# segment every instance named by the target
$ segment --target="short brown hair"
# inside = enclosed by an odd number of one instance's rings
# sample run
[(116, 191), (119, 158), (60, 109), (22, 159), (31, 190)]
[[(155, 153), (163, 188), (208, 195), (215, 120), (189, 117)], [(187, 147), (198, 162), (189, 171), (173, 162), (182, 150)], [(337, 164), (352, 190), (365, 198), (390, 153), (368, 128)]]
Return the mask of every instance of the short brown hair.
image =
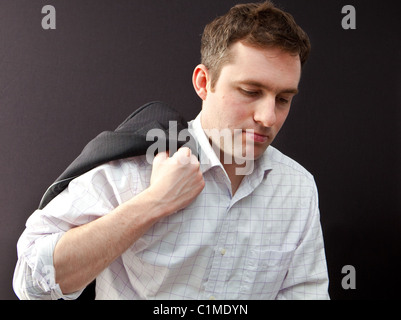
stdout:
[(231, 60), (229, 47), (240, 40), (247, 44), (264, 48), (273, 47), (277, 47), (289, 53), (299, 55), (302, 67), (309, 55), (311, 49), (309, 38), (305, 32), (297, 25), (292, 15), (277, 8), (269, 0), (262, 3), (250, 3), (237, 5), (230, 9), (228, 13), (214, 20), (205, 27), (202, 37), (201, 48), (201, 63), (205, 65), (211, 73), (212, 89), (219, 78), (222, 67)]

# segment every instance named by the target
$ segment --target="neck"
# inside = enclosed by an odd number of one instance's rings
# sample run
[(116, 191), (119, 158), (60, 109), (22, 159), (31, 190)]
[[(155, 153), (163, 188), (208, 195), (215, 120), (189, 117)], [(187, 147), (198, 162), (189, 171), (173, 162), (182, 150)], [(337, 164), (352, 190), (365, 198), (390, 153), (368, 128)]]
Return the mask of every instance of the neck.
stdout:
[(240, 165), (236, 163), (234, 157), (231, 162), (231, 163), (226, 164), (224, 160), (224, 154), (222, 151), (220, 154), (220, 160), (229, 178), (231, 183), (232, 194), (234, 197), (234, 195), (238, 189), (245, 175), (243, 174), (238, 174), (238, 171), (245, 171), (243, 170), (239, 170), (237, 169), (245, 168), (247, 163), (245, 162), (246, 163)]

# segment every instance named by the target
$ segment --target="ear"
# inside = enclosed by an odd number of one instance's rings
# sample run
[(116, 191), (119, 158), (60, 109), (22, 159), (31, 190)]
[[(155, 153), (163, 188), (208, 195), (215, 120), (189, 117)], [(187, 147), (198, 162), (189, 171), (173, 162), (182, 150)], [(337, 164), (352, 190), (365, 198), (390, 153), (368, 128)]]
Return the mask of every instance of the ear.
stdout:
[(206, 100), (207, 95), (208, 91), (209, 77), (209, 72), (206, 66), (202, 64), (201, 64), (197, 66), (196, 66), (195, 70), (194, 70), (192, 79), (194, 88), (199, 97), (203, 100)]

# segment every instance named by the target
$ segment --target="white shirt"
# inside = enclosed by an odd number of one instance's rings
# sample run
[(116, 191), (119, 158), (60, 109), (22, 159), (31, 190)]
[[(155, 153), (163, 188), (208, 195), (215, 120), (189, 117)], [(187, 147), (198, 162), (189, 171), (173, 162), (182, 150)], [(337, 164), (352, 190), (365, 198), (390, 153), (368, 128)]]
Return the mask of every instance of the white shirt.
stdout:
[[(199, 116), (188, 125), (191, 132), (197, 141), (205, 187), (199, 195), (188, 207), (160, 220), (96, 278), (96, 299), (328, 299), (328, 278), (319, 213), (317, 189), (312, 175), (297, 163), (270, 146), (256, 162), (252, 173), (244, 178), (236, 193), (232, 197), (230, 181), (202, 129)], [(25, 230), (18, 242), (18, 258), (13, 284), (16, 293), (20, 299), (76, 299), (82, 291), (64, 296), (55, 281), (53, 262), (53, 251), (58, 240), (71, 228), (88, 223), (106, 214), (148, 187), (152, 168), (143, 155), (102, 165), (73, 180), (65, 190), (42, 210), (38, 210), (28, 219)]]

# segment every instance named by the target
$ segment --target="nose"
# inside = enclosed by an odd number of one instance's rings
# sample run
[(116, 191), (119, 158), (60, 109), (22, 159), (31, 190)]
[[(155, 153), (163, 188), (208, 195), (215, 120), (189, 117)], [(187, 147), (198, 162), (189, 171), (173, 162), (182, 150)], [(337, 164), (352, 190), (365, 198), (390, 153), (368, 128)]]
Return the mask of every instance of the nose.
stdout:
[(272, 127), (276, 122), (276, 109), (275, 102), (276, 104), (275, 98), (270, 98), (265, 99), (259, 103), (258, 104), (255, 108), (254, 113), (254, 121), (264, 126), (265, 127)]

